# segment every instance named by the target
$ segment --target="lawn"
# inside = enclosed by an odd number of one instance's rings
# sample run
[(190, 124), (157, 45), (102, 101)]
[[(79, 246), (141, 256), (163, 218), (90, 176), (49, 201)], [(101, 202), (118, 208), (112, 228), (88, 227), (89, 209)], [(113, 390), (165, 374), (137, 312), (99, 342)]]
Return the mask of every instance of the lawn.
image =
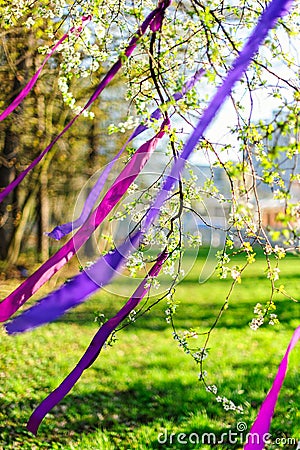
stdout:
[[(18, 336), (7, 336), (1, 331), (0, 394), (0, 449), (101, 449), (242, 449), (241, 442), (233, 443), (226, 440), (222, 444), (210, 445), (201, 442), (203, 433), (215, 433), (217, 441), (223, 433), (236, 432), (242, 421), (249, 429), (276, 373), (278, 365), (295, 328), (299, 323), (299, 304), (278, 294), (276, 298), (280, 325), (264, 326), (256, 332), (249, 329), (249, 322), (253, 316), (253, 305), (267, 301), (269, 293), (269, 283), (264, 274), (265, 262), (261, 257), (246, 270), (241, 284), (236, 286), (227, 309), (211, 336), (209, 357), (205, 362), (208, 383), (217, 385), (219, 396), (225, 396), (244, 408), (244, 414), (225, 410), (198, 380), (198, 368), (192, 359), (182, 351), (172, 337), (172, 330), (165, 320), (166, 303), (163, 301), (133, 324), (117, 334), (117, 342), (103, 351), (92, 367), (87, 370), (72, 391), (44, 420), (36, 438), (26, 431), (25, 425), (33, 409), (51, 390), (55, 388), (76, 364), (97, 330), (94, 318), (97, 311), (110, 317), (125, 300), (104, 290), (57, 322)], [(206, 332), (214, 321), (230, 286), (229, 280), (221, 280), (212, 275), (205, 283), (199, 285), (199, 275), (204, 259), (200, 254), (188, 275), (178, 286), (176, 297), (180, 302), (176, 323), (179, 330), (195, 327)], [(267, 444), (267, 449), (296, 448), (296, 444), (288, 443), (287, 439), (300, 439), (299, 392), (300, 379), (299, 366), (300, 344), (291, 353), (288, 373), (277, 405), (271, 429), (273, 443)], [(281, 262), (281, 282), (295, 298), (299, 299), (300, 258), (289, 256)], [(12, 287), (4, 284), (1, 298)], [(281, 443), (275, 443), (275, 438), (282, 438)], [(195, 443), (197, 434), (201, 443)], [(127, 282), (129, 294), (132, 289)]]

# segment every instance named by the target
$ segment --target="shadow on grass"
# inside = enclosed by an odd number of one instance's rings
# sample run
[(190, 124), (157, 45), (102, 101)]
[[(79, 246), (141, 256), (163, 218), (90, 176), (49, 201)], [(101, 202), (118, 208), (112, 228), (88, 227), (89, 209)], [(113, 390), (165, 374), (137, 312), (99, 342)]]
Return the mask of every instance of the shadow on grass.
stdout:
[[(253, 280), (260, 282), (265, 282), (266, 284), (270, 284), (269, 283), (266, 277), (266, 274), (258, 274), (254, 272), (254, 273), (249, 272), (249, 273), (243, 275), (243, 283), (253, 283)], [(192, 284), (196, 285), (201, 286), (201, 283), (199, 283), (199, 276), (192, 276), (190, 275), (179, 282), (183, 285), (188, 285)], [(284, 273), (284, 279), (287, 280), (295, 279), (295, 273)], [(220, 280), (219, 278), (215, 277), (209, 282), (217, 283), (221, 283), (225, 286), (224, 280)]]
[[(0, 399), (0, 412), (5, 421), (0, 424), (0, 448), (6, 449), (19, 448), (23, 450), (35, 448), (69, 448), (70, 438), (76, 443), (82, 434), (89, 435), (100, 429), (104, 430), (118, 449), (136, 448), (163, 449), (201, 449), (206, 448), (241, 449), (240, 443), (227, 442), (229, 428), (235, 433), (238, 421), (245, 422), (249, 431), (253, 418), (248, 411), (242, 416), (224, 412), (220, 404), (197, 383), (184, 383), (180, 378), (170, 381), (152, 380), (150, 384), (128, 381), (126, 389), (108, 391), (99, 389), (79, 395), (71, 392), (51, 413), (44, 421), (37, 438), (32, 437), (25, 429), (25, 422), (29, 417), (34, 406), (32, 400), (26, 399), (16, 405), (8, 402), (3, 398)], [(231, 393), (231, 399), (238, 404), (244, 403), (251, 397), (251, 407), (258, 408), (271, 383), (269, 379), (262, 387), (262, 376), (264, 364), (256, 364), (255, 368), (250, 364), (242, 364), (244, 392), (241, 396), (237, 391), (237, 386), (240, 380), (235, 377), (223, 378), (219, 385), (220, 391)], [(292, 436), (292, 431), (288, 424), (297, 423), (297, 401), (291, 394), (286, 397), (284, 407), (291, 404), (289, 422), (285, 412), (284, 420), (277, 420), (274, 434)], [(137, 439), (138, 431), (143, 426), (152, 427), (152, 434), (147, 437), (144, 446), (130, 446), (130, 439)], [(193, 440), (183, 445), (175, 439), (170, 443), (170, 433), (184, 433), (189, 436), (194, 432), (199, 438), (199, 445), (195, 444), (195, 434)], [(202, 440), (203, 433), (214, 433), (214, 437), (208, 438), (207, 434), (205, 439), (216, 439), (216, 443), (204, 448)], [(288, 375), (286, 386), (296, 387), (300, 376), (293, 377)], [(123, 447), (115, 436), (127, 436), (129, 440)], [(159, 443), (157, 436), (161, 433), (168, 435), (166, 443)], [(222, 433), (227, 433), (224, 442), (218, 446), (217, 441), (221, 439)], [(147, 369), (154, 369), (147, 361), (145, 365)], [(279, 409), (276, 414), (279, 419), (281, 413)], [(101, 374), (101, 368), (94, 368)], [(284, 448), (295, 448), (288, 445)], [(164, 441), (164, 435), (159, 439)]]
[[(174, 317), (177, 329), (184, 329), (192, 327), (200, 327), (200, 329), (206, 331), (212, 326), (222, 306), (215, 303), (203, 302), (203, 300), (197, 304), (196, 298), (191, 302), (186, 301), (180, 305), (179, 311)], [(237, 329), (246, 328), (254, 316), (253, 309), (248, 302), (242, 302), (237, 299), (229, 303), (229, 307), (223, 314), (218, 324), (218, 328)], [(84, 309), (79, 311), (75, 309), (70, 312), (59, 320), (61, 323), (77, 323), (83, 325), (89, 325), (94, 322), (95, 316), (95, 311), (99, 310), (105, 317), (110, 318), (119, 311), (115, 304), (110, 305), (106, 302), (99, 308), (99, 301), (96, 306), (94, 301), (89, 304), (84, 305)], [(132, 324), (130, 324), (130, 328), (162, 331), (170, 328), (165, 319), (165, 313), (166, 305), (164, 301), (162, 303), (154, 306), (151, 311), (147, 312)], [(282, 325), (293, 330), (293, 323), (295, 318), (299, 317), (299, 304), (290, 300), (282, 300), (276, 303), (277, 308), (276, 312)], [(253, 306), (260, 299), (253, 299)], [(119, 308), (123, 304), (119, 303)]]

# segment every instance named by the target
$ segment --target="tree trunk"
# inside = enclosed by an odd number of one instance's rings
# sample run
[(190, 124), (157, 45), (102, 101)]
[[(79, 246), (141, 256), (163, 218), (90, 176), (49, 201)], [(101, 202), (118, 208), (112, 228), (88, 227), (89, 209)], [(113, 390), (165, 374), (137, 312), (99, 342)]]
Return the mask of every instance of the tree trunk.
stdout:
[[(94, 171), (97, 153), (96, 130), (95, 122), (94, 120), (91, 124), (90, 128), (89, 139), (89, 146), (88, 163), (89, 173), (91, 173), (93, 169)], [(88, 240), (85, 245), (84, 248), (84, 255), (88, 258), (93, 258), (95, 255), (96, 250), (95, 248), (94, 235), (92, 235)], [(91, 188), (89, 189), (88, 189), (86, 193), (86, 197), (87, 197), (89, 193)]]
[(49, 237), (45, 234), (49, 229), (49, 209), (48, 186), (48, 164), (46, 164), (46, 167), (44, 166), (41, 171), (40, 181), (39, 202), (39, 254), (41, 261), (45, 261), (49, 256)]
[[(49, 208), (48, 185), (48, 170), (50, 162), (52, 158), (51, 153), (40, 163), (42, 164), (39, 181), (40, 185), (39, 196), (39, 215), (38, 238), (38, 243), (39, 257), (42, 262), (49, 258), (49, 239), (45, 234), (49, 229)], [(46, 145), (46, 139), (42, 138), (45, 136), (46, 128), (46, 121), (45, 98), (39, 81), (34, 90), (36, 101), (38, 124), (38, 128), (37, 133), (41, 140), (40, 150), (41, 152)]]
[[(22, 112), (22, 106), (20, 106), (4, 121), (3, 140), (3, 147), (0, 158), (0, 189), (6, 187), (9, 183), (13, 181), (17, 174), (15, 168), (15, 164), (19, 152), (20, 142), (18, 131), (20, 119)], [(15, 188), (13, 192), (4, 199), (0, 206), (0, 260), (6, 260), (8, 256), (10, 244), (11, 244), (18, 221), (19, 212), (18, 201), (18, 188)], [(14, 77), (11, 82), (11, 84), (7, 86), (10, 93), (8, 96), (10, 103), (14, 100), (18, 94), (24, 81), (23, 77), (24, 71), (29, 67), (27, 57), (19, 58), (18, 64), (14, 65), (12, 61), (11, 54), (16, 52), (20, 57), (19, 51), (24, 52), (24, 48), (26, 44), (21, 48), (19, 40), (19, 35), (15, 34), (8, 39), (4, 37), (2, 41), (5, 56), (9, 70), (14, 73)]]
[(31, 218), (32, 220), (33, 213), (35, 208), (37, 191), (38, 191), (37, 187), (31, 191), (23, 206), (20, 220), (19, 221), (17, 229), (16, 229), (8, 250), (7, 262), (7, 266), (16, 264), (21, 249), (21, 245), (23, 238), (24, 234), (26, 230), (26, 226)]
[[(17, 191), (15, 190), (9, 195), (8, 195), (0, 205), (0, 259), (4, 261), (7, 257), (9, 247), (15, 228), (15, 221), (17, 213)], [(13, 130), (13, 123), (11, 119), (4, 131), (5, 134), (4, 139), (4, 147), (0, 159), (0, 189), (6, 187), (15, 177), (15, 173), (16, 173), (14, 164), (18, 149), (19, 141), (18, 135)], [(15, 78), (14, 89), (16, 88), (16, 84), (18, 83), (17, 78)]]

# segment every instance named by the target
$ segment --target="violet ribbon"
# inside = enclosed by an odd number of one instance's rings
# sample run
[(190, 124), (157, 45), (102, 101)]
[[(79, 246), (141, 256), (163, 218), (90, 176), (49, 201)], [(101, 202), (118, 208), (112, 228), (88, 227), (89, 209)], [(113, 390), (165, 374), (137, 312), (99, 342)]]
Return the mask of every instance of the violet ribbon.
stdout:
[[(93, 212), (85, 223), (69, 241), (52, 256), (35, 272), (29, 277), (14, 291), (0, 303), (0, 321), (4, 321), (11, 317), (36, 291), (73, 257), (76, 252), (88, 239), (126, 192), (137, 177), (149, 159), (156, 147), (159, 141), (164, 135), (169, 126), (169, 120), (164, 120), (160, 130), (155, 136), (142, 145), (135, 153), (119, 175), (98, 206)], [(77, 294), (80, 295), (80, 288)]]
[(64, 34), (60, 40), (56, 43), (43, 61), (41, 65), (37, 71), (31, 79), (9, 106), (0, 114), (0, 121), (4, 120), (4, 119), (14, 111), (26, 97), (30, 92), (34, 86), (42, 70), (47, 62), (57, 49), (68, 37), (70, 33), (77, 33), (79, 34), (82, 30), (84, 25), (91, 20), (91, 16), (82, 16), (82, 26), (78, 27), (72, 27), (69, 32)]
[[(148, 125), (146, 124), (137, 127), (117, 154), (108, 164), (100, 175), (90, 192), (84, 204), (80, 217), (73, 221), (57, 226), (49, 233), (47, 233), (49, 237), (59, 240), (74, 230), (80, 227), (87, 219), (92, 210), (95, 203), (115, 163), (121, 156), (127, 145), (136, 137), (148, 129)], [(177, 101), (184, 97), (187, 92), (191, 90), (204, 73), (204, 69), (200, 69), (187, 81), (180, 92), (176, 92), (173, 96), (174, 100)], [(162, 113), (160, 108), (157, 108), (151, 115), (149, 120), (152, 121), (160, 119)]]
[[(174, 164), (170, 174), (166, 180), (156, 199), (148, 211), (142, 226), (142, 234), (146, 231), (154, 221), (158, 215), (160, 210), (170, 191), (178, 179), (188, 158), (217, 112), (226, 98), (230, 93), (234, 85), (242, 76), (246, 70), (252, 58), (257, 51), (261, 42), (265, 39), (270, 28), (274, 26), (277, 19), (282, 16), (287, 12), (287, 5), (291, 4), (290, 0), (273, 0), (265, 10), (260, 19), (257, 25), (251, 34), (243, 49), (235, 61), (232, 68), (210, 103), (184, 147), (180, 156)], [(22, 304), (26, 301), (25, 297), (29, 298), (31, 294), (25, 291), (21, 297), (17, 298), (18, 305), (14, 305), (14, 311)], [(44, 301), (39, 303), (40, 318), (44, 324), (43, 311)], [(8, 325), (7, 325), (9, 332), (14, 333), (14, 320)], [(101, 259), (94, 265), (97, 265), (97, 270), (101, 271)], [(135, 242), (138, 247), (142, 235)], [(37, 321), (34, 326), (39, 326), (37, 314), (35, 317)], [(22, 321), (22, 314), (15, 320)], [(82, 289), (84, 292), (84, 278), (82, 277), (83, 284)], [(74, 299), (74, 303), (78, 304), (78, 298)], [(37, 279), (37, 285), (41, 281)], [(80, 291), (76, 294), (80, 297)], [(68, 302), (68, 308), (72, 307)], [(25, 313), (29, 314), (30, 309)], [(79, 280), (81, 275), (78, 275)]]
[(187, 160), (224, 102), (231, 92), (236, 82), (240, 80), (243, 75), (246, 71), (253, 57), (266, 37), (270, 29), (273, 28), (277, 20), (288, 12), (288, 8), (292, 5), (292, 0), (273, 0), (266, 8), (262, 14), (257, 25), (252, 32), (241, 52), (235, 60), (232, 67), (210, 103), (204, 112), (197, 125), (184, 146), (181, 154), (174, 164), (170, 174), (166, 179), (163, 187), (159, 193), (146, 218), (144, 226), (146, 230), (155, 219), (163, 203), (166, 199), (169, 192), (179, 178), (182, 171)]
[(110, 335), (116, 328), (130, 313), (141, 301), (150, 289), (148, 282), (150, 277), (156, 277), (159, 273), (164, 262), (168, 256), (166, 252), (162, 252), (146, 276), (135, 291), (133, 295), (114, 317), (110, 318), (98, 331), (94, 337), (86, 351), (76, 366), (71, 372), (57, 388), (45, 398), (32, 414), (27, 425), (28, 430), (35, 434), (37, 433), (39, 425), (47, 413), (67, 395), (81, 376), (84, 370), (91, 366), (97, 358), (104, 344)]
[[(117, 62), (113, 65), (106, 75), (99, 84), (94, 92), (88, 101), (79, 113), (73, 117), (69, 123), (65, 127), (53, 140), (40, 154), (24, 171), (20, 173), (16, 179), (3, 189), (0, 193), (0, 201), (1, 203), (4, 199), (44, 157), (52, 148), (55, 144), (66, 132), (81, 115), (98, 97), (107, 85), (111, 82), (122, 66), (122, 60), (120, 57)], [(127, 58), (130, 57), (137, 45), (137, 43), (140, 38), (146, 31), (156, 17), (158, 14), (160, 16), (161, 11), (166, 9), (170, 4), (172, 0), (165, 0), (162, 4), (150, 13), (131, 39), (124, 53)]]
[(275, 378), (273, 382), (272, 386), (263, 403), (256, 419), (248, 435), (249, 436), (248, 441), (244, 447), (245, 450), (259, 450), (263, 449), (267, 439), (271, 436), (268, 433), (276, 404), (281, 388), (285, 378), (288, 366), (288, 358), (290, 353), (300, 338), (300, 325), (295, 331), (289, 344), (285, 354), (280, 364)]

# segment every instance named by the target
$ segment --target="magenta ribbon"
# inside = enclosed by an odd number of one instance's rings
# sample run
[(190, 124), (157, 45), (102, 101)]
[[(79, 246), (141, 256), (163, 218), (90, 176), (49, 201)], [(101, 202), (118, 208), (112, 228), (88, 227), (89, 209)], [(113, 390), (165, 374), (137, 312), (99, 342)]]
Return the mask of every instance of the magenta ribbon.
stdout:
[[(169, 120), (165, 120), (162, 125), (160, 130), (156, 135), (141, 146), (135, 153), (117, 178), (100, 203), (85, 223), (69, 241), (62, 247), (28, 278), (0, 304), (0, 321), (4, 321), (11, 317), (36, 291), (73, 257), (76, 252), (88, 239), (122, 197), (137, 177), (149, 159), (156, 147), (159, 141), (164, 135), (169, 126)], [(80, 288), (77, 294), (80, 295)]]
[(140, 284), (132, 296), (116, 315), (108, 320), (99, 330), (94, 337), (86, 351), (76, 366), (64, 380), (51, 394), (47, 396), (31, 415), (27, 425), (28, 430), (35, 434), (37, 433), (40, 423), (48, 412), (67, 395), (81, 376), (84, 370), (91, 366), (97, 358), (104, 344), (110, 335), (117, 327), (141, 301), (151, 287), (147, 284), (150, 278), (158, 275), (164, 262), (168, 255), (164, 251), (158, 258), (156, 262), (152, 267), (148, 274)]
[[(88, 218), (99, 195), (103, 188), (108, 176), (112, 169), (115, 163), (121, 156), (128, 144), (136, 137), (148, 129), (148, 125), (146, 124), (137, 127), (117, 154), (108, 164), (99, 177), (89, 194), (84, 204), (80, 217), (74, 221), (57, 226), (47, 235), (50, 237), (59, 240), (74, 230), (80, 227)], [(177, 101), (184, 97), (184, 96), (189, 90), (193, 88), (196, 83), (200, 79), (204, 72), (204, 69), (200, 69), (187, 81), (180, 92), (176, 92), (173, 96), (174, 100)], [(160, 119), (162, 113), (159, 107), (151, 115), (149, 120), (152, 121)]]
[[(266, 38), (269, 29), (273, 27), (277, 19), (282, 16), (287, 12), (287, 5), (290, 5), (290, 0), (273, 0), (265, 10), (243, 49), (235, 61), (232, 68), (205, 111), (197, 126), (186, 143), (179, 158), (175, 162), (171, 171), (157, 197), (153, 204), (150, 208), (142, 225), (142, 234), (146, 231), (154, 221), (158, 215), (161, 208), (170, 191), (178, 179), (188, 158), (202, 136), (205, 130), (211, 122), (235, 84), (242, 76), (246, 70), (252, 58), (258, 50), (260, 43)], [(11, 302), (11, 297), (14, 293), (10, 295), (10, 301), (6, 304), (10, 310), (16, 311), (32, 293), (26, 288), (20, 297), (18, 289), (14, 292), (17, 294), (14, 302)], [(30, 327), (38, 326), (40, 322), (45, 323), (43, 309), (47, 301), (41, 301), (35, 311), (35, 322), (31, 321)], [(6, 326), (9, 333), (17, 332), (19, 326), (23, 330), (27, 329), (26, 324), (22, 323), (22, 314)], [(82, 279), (82, 291), (84, 292), (85, 277), (81, 274), (77, 276), (79, 286)], [(102, 258), (95, 263), (97, 270), (101, 271)], [(80, 292), (78, 292), (74, 300), (74, 305), (79, 303)], [(72, 307), (69, 302), (66, 302), (66, 310)], [(35, 274), (37, 284), (41, 283), (40, 279)], [(138, 247), (142, 235), (135, 242)], [(68, 286), (66, 285), (62, 289), (64, 288), (67, 296)], [(31, 308), (26, 313), (28, 318)]]
[(265, 441), (269, 436), (269, 430), (274, 411), (281, 388), (285, 378), (288, 366), (288, 359), (290, 353), (300, 338), (300, 325), (295, 331), (289, 344), (285, 354), (279, 366), (278, 371), (274, 380), (272, 386), (263, 403), (256, 419), (249, 433), (248, 441), (244, 447), (245, 450), (260, 450), (264, 448)]
[[(94, 92), (88, 101), (82, 109), (66, 126), (40, 154), (24, 171), (20, 173), (16, 179), (0, 192), (0, 201), (1, 203), (4, 199), (44, 157), (52, 148), (55, 144), (66, 132), (81, 115), (98, 97), (107, 85), (111, 82), (122, 66), (122, 60), (120, 57), (99, 84)], [(171, 0), (165, 0), (153, 11), (150, 13), (130, 41), (124, 53), (127, 58), (130, 57), (136, 46), (139, 39), (146, 31), (148, 27), (156, 27), (158, 22), (161, 24), (162, 16), (162, 12), (171, 4)]]
[[(4, 120), (4, 119), (14, 111), (26, 97), (30, 92), (34, 86), (42, 70), (47, 62), (57, 49), (65, 40), (69, 35), (71, 33), (79, 33), (83, 30), (83, 26), (78, 27), (72, 27), (69, 32), (63, 35), (62, 37), (54, 46), (43, 61), (40, 67), (28, 83), (22, 90), (19, 94), (13, 101), (0, 115), (0, 121)], [(91, 16), (82, 16), (82, 24), (84, 25), (91, 20)]]

